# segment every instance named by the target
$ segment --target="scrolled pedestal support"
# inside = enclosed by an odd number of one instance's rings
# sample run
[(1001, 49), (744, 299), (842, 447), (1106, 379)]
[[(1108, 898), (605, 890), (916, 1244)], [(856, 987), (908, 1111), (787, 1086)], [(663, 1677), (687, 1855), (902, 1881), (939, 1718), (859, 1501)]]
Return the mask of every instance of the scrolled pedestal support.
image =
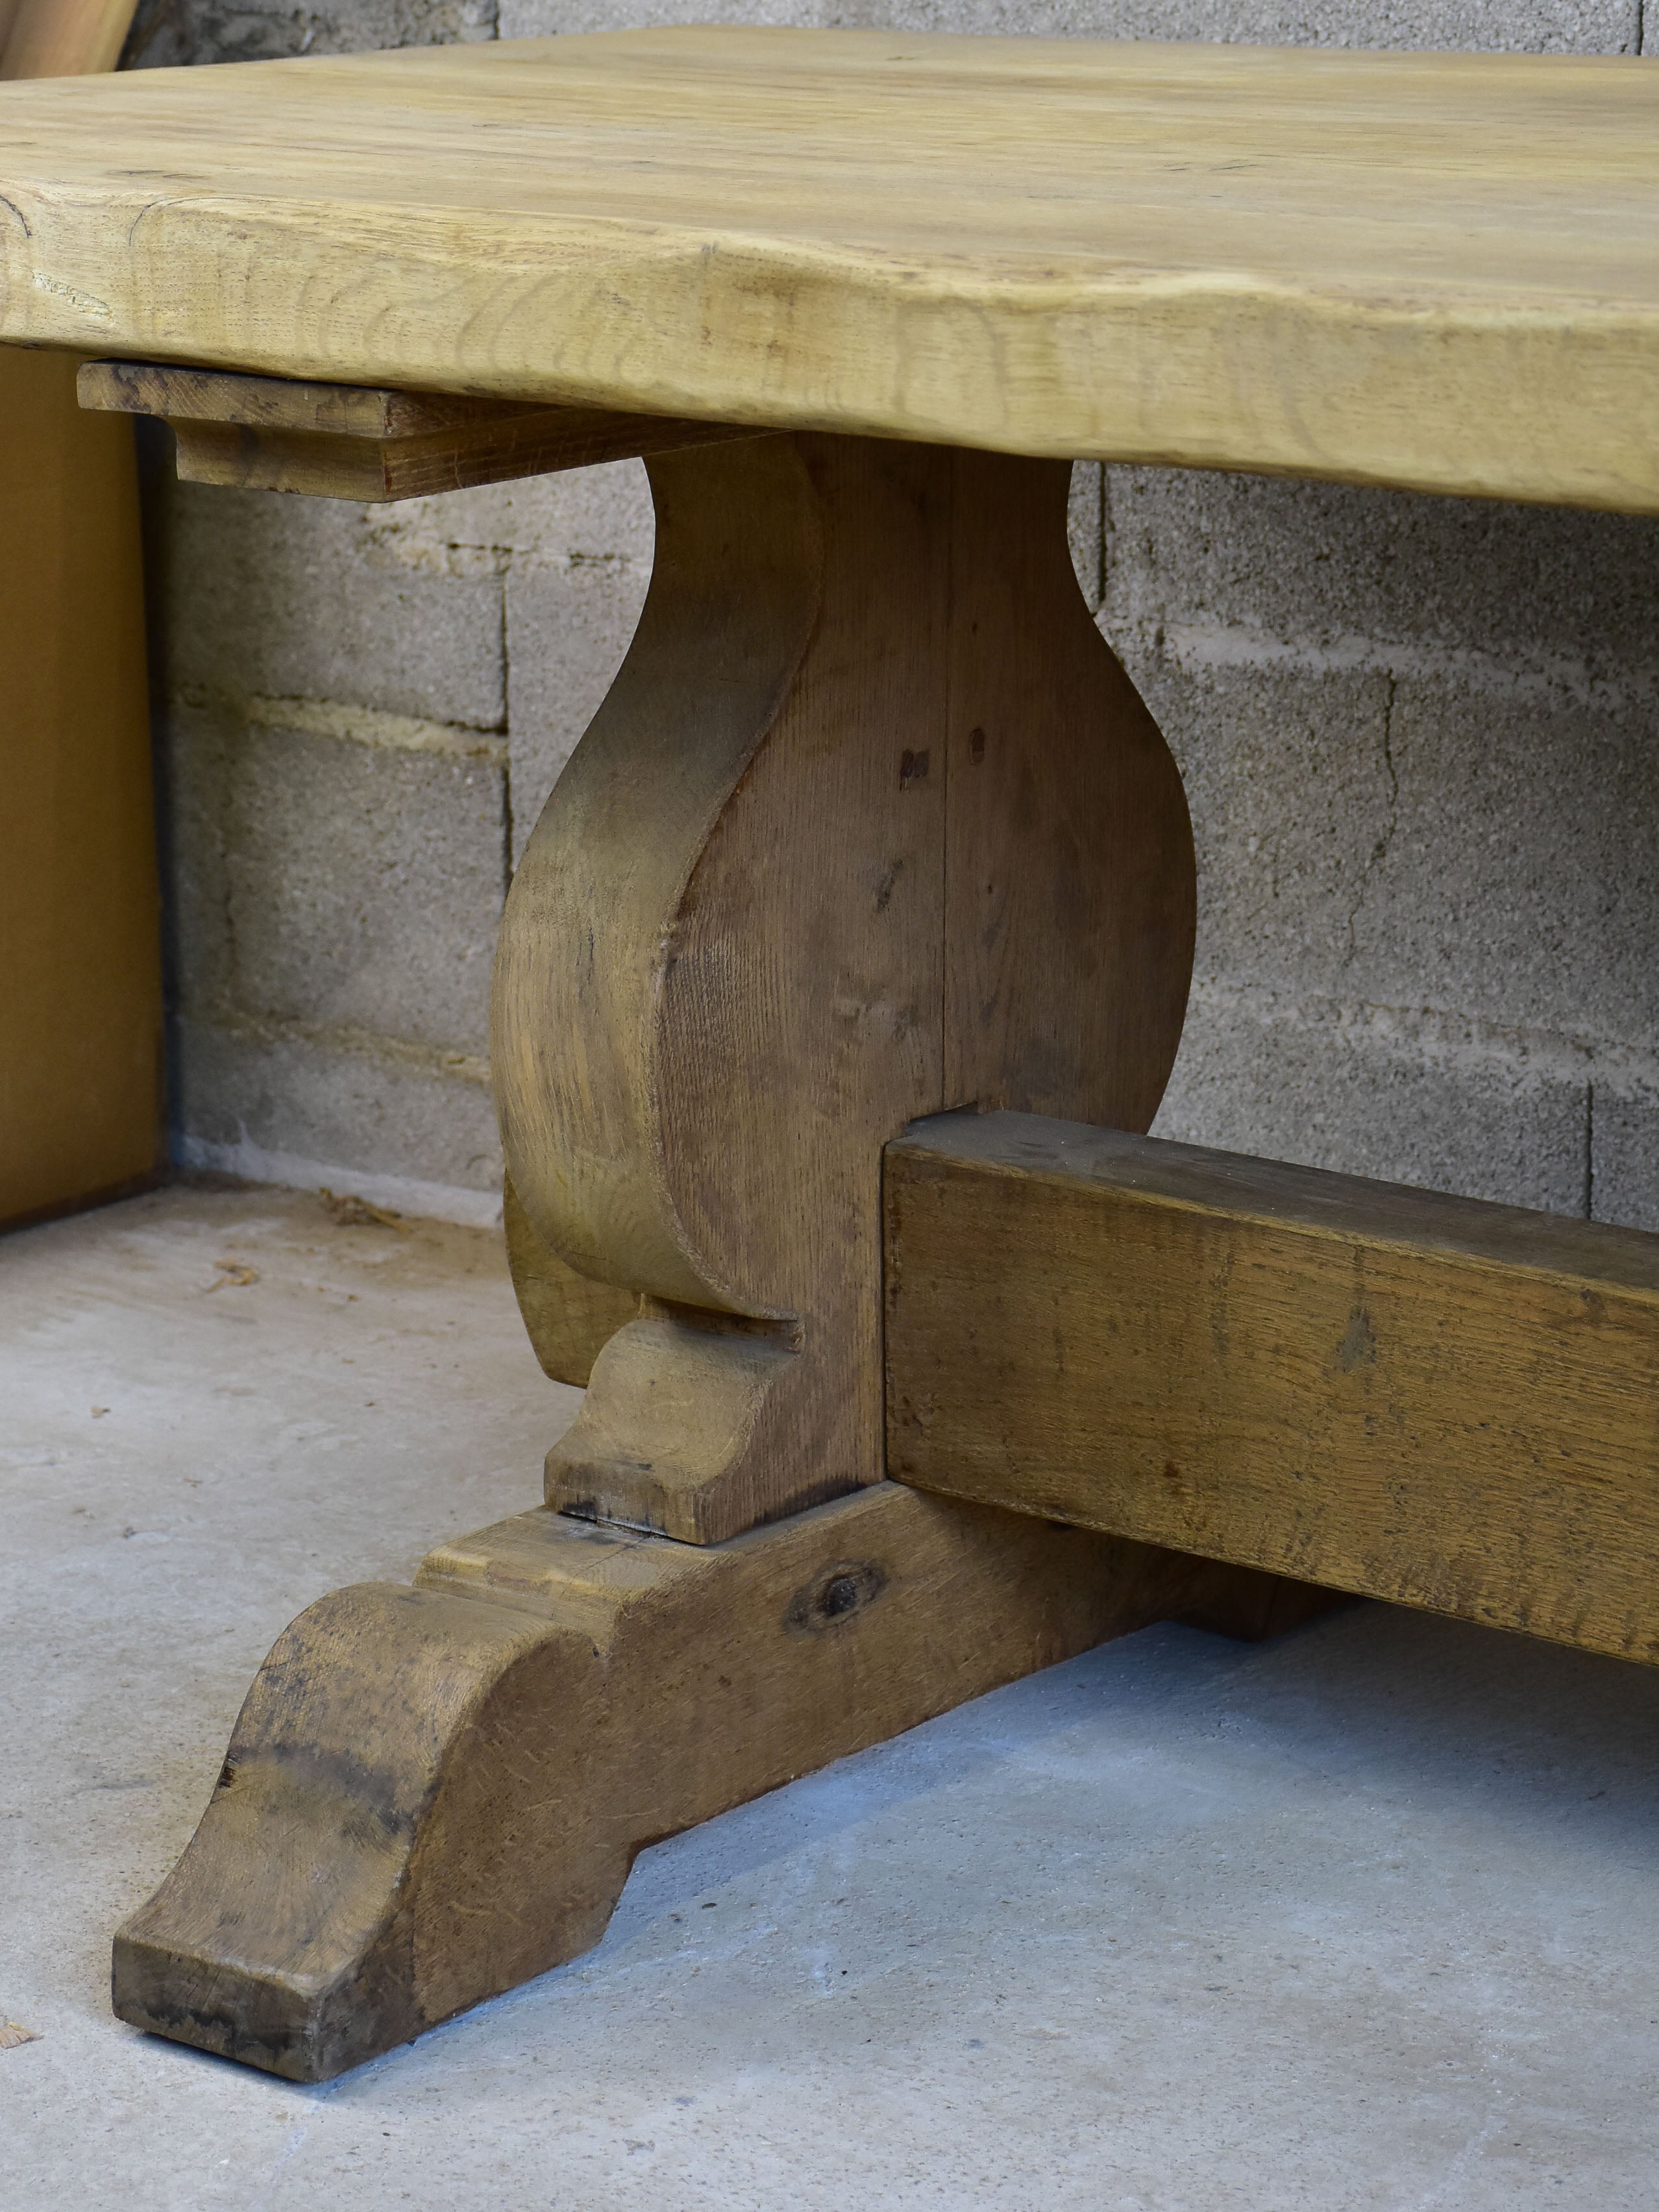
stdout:
[(905, 1490), (883, 1479), (881, 1147), (918, 1115), (999, 1106), (1140, 1130), (1156, 1109), (1179, 1038), (1194, 934), (1193, 852), (1178, 775), (1152, 720), (1096, 629), (1070, 569), (1064, 465), (841, 437), (768, 434), (656, 455), (658, 557), (641, 629), (615, 686), (555, 792), (513, 884), (497, 960), (493, 1060), (507, 1159), (508, 1246), (526, 1326), (550, 1373), (589, 1384), (582, 1413), (547, 1458), (547, 1506), (431, 1555), (412, 1589), (370, 1584), (322, 1600), (281, 1638), (252, 1686), (207, 1814), (177, 1869), (116, 1939), (115, 2007), (134, 2023), (302, 2081), (327, 2077), (592, 1944), (642, 1845), (1109, 1636), (1175, 1614), (1249, 1633), (1288, 1622), (1297, 1600), (1273, 1578)]

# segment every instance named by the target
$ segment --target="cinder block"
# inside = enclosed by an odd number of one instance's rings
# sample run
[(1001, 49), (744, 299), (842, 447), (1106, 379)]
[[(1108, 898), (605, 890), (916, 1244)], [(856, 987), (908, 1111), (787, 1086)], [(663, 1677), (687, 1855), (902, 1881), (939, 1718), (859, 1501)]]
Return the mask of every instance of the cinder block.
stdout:
[(221, 711), (174, 702), (155, 717), (154, 725), (158, 800), (158, 832), (164, 890), (163, 927), (168, 1003), (204, 1012), (228, 1008), (232, 1001), (232, 941), (228, 924), (228, 896), (226, 875), (226, 811), (235, 737), (234, 721)]
[(607, 692), (633, 637), (648, 584), (648, 569), (629, 560), (515, 567), (507, 581), (507, 624), (514, 860), (517, 860), (566, 761)]
[(433, 575), (501, 574), (510, 563), (630, 561), (649, 567), (654, 544), (654, 517), (644, 464), (633, 460), (394, 503), (370, 512), (365, 526), (380, 556)]
[(147, 0), (140, 7), (121, 62), (128, 69), (262, 59), (299, 55), (373, 51), (398, 46), (482, 40), (495, 36), (496, 0), (331, 0), (298, 9), (289, 0)]
[(480, 1054), (487, 1052), (489, 973), (505, 881), (505, 779), (499, 765), (252, 726), (224, 755), (225, 925), (231, 940), (231, 988), (236, 1004), (254, 1015), (370, 1030), (412, 1042)]
[(490, 1094), (472, 1072), (445, 1072), (438, 1054), (423, 1060), (253, 1025), (234, 1030), (185, 1018), (174, 1025), (175, 1125), (180, 1134), (227, 1148), (244, 1144), (368, 1172), (486, 1192), (499, 1186), (501, 1164)]
[(1068, 511), (1068, 538), (1073, 568), (1085, 599), (1091, 611), (1099, 611), (1104, 590), (1103, 472), (1099, 464), (1084, 462), (1073, 465)]
[(1372, 0), (807, 0), (791, 6), (787, 0), (500, 0), (499, 25), (502, 39), (615, 29), (637, 25), (725, 21), (967, 32), (985, 34), (1247, 41), (1267, 44), (1599, 52), (1636, 52), (1640, 22), (1636, 0), (1512, 0), (1509, 6), (1482, 0), (1389, 0), (1385, 11)]
[(1354, 925), (1353, 992), (1362, 999), (1455, 1007), (1476, 1020), (1653, 1049), (1659, 1047), (1659, 964), (1654, 960), (1655, 885), (1659, 883), (1659, 757), (1654, 750), (1654, 709), (1613, 711), (1545, 687), (1492, 686), (1428, 678), (1401, 682), (1392, 690), (1389, 751), (1395, 800)]
[(1631, 669), (1659, 669), (1651, 609), (1659, 594), (1659, 520), (1201, 471), (1114, 468), (1107, 471), (1108, 575), (1102, 623), (1109, 635), (1160, 626), (1218, 625), (1328, 647), (1361, 639), (1410, 647), (1415, 658), (1471, 655), (1531, 671), (1582, 671), (1583, 681), (1627, 680)]
[(644, 462), (632, 460), (571, 471), (501, 487), (503, 513), (497, 540), (516, 554), (540, 562), (629, 562), (648, 571), (654, 547), (655, 526), (652, 497)]
[(1591, 1164), (1590, 1211), (1594, 1219), (1659, 1232), (1659, 1081), (1652, 1072), (1646, 1080), (1632, 1081), (1628, 1077), (1594, 1081), (1590, 1100)]
[[(173, 707), (158, 729), (174, 1005), (199, 1018), (251, 1017), (356, 1028), (471, 1054), (486, 1052), (489, 977), (506, 872), (505, 780), (500, 742), (436, 730), (411, 732), (457, 750), (422, 752), (251, 722), (231, 708)], [(377, 718), (334, 711), (336, 720), (377, 733)], [(467, 757), (467, 748), (487, 748), (495, 757)]]
[(1455, 1024), (1319, 1002), (1231, 996), (1224, 988), (1196, 992), (1176, 1068), (1153, 1133), (1180, 1140), (1570, 1214), (1586, 1212), (1589, 1177), (1587, 1081), (1543, 1041), (1540, 1049), (1468, 1033)]
[(1135, 630), (1125, 656), (1184, 769), (1200, 857), (1199, 975), (1384, 1006), (1431, 1006), (1504, 1029), (1550, 1031), (1571, 1045), (1659, 1051), (1659, 972), (1652, 960), (1652, 884), (1659, 879), (1659, 764), (1652, 748), (1653, 695), (1464, 668), (1395, 678), (1376, 666), (1334, 665), (1316, 646), (1282, 646), (1237, 630), (1158, 636)]
[(351, 702), (385, 711), (483, 729), (500, 728), (506, 709), (501, 587), (495, 576), (434, 576), (379, 556), (361, 508), (344, 502), (175, 484), (163, 501), (160, 584), (166, 689), (173, 693), (261, 694)]
[(1132, 650), (1125, 660), (1182, 766), (1198, 851), (1200, 914), (1197, 973), (1295, 989), (1339, 993), (1352, 957), (1353, 919), (1366, 895), (1366, 871), (1388, 835), (1392, 791), (1385, 747), (1388, 681), (1370, 673), (1174, 659)]

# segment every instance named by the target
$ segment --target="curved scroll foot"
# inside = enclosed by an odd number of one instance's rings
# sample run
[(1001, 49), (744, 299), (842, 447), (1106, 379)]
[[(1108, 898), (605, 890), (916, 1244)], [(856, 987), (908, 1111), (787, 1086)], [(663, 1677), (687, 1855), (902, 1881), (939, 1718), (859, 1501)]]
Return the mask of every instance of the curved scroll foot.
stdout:
[(581, 1952), (600, 1937), (638, 1850), (655, 1841), (1010, 1680), (1158, 1619), (1198, 1609), (1238, 1576), (1186, 1557), (882, 1485), (716, 1547), (695, 1548), (532, 1511), (434, 1552), (413, 1589), (373, 1583), (340, 1591), (307, 1611), (278, 1640), (248, 1696), (208, 1811), (177, 1869), (115, 1939), (114, 2008), (135, 2025), (301, 2081), (324, 2080)]

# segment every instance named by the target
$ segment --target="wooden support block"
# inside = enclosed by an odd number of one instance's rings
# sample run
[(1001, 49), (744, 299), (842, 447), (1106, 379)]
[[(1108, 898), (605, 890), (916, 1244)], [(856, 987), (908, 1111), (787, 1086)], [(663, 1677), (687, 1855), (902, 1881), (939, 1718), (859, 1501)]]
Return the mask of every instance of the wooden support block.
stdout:
[(887, 1148), (889, 1463), (893, 1476), (924, 1487), (1644, 1661), (1659, 1660), (1659, 1239), (1627, 1231), (1019, 1115), (942, 1117)]
[(988, 1690), (1168, 1614), (1225, 1602), (1242, 1580), (1201, 1561), (881, 1486), (721, 1546), (698, 1549), (535, 1510), (440, 1548), (422, 1565), (414, 1589), (374, 1583), (342, 1590), (310, 1609), (279, 1639), (248, 1695), (208, 1810), (180, 1864), (115, 1941), (114, 2007), (133, 2024), (299, 2081), (323, 2080), (589, 1948), (600, 1936), (642, 1847)]
[(188, 482), (385, 502), (756, 434), (728, 425), (471, 397), (285, 380), (166, 364), (114, 361), (87, 363), (79, 374), (80, 403), (84, 409), (159, 416), (174, 431), (178, 477)]

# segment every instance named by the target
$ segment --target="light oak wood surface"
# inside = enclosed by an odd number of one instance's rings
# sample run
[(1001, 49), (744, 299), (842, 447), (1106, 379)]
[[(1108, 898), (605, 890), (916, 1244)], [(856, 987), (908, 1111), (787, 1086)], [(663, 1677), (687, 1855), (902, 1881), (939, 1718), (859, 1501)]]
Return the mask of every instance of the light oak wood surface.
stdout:
[(363, 1584), (325, 1598), (281, 1637), (248, 1695), (207, 1813), (178, 1868), (116, 1939), (114, 2006), (134, 2024), (300, 2081), (322, 2080), (590, 1947), (602, 1933), (640, 1848), (994, 1687), (1167, 1615), (1195, 1613), (1234, 1633), (1273, 1630), (1328, 1598), (1189, 1558), (956, 1504), (885, 1485), (715, 1548), (699, 1549), (533, 1511), (441, 1547), (422, 1566), (416, 1588)]
[(1659, 70), (1636, 58), (1360, 52), (703, 27), (401, 52), (0, 89), (0, 337), (304, 378), (411, 386), (1060, 455), (1143, 459), (1659, 512)]
[(890, 1466), (893, 1475), (922, 1487), (1263, 1568), (1650, 1662), (1659, 1660), (1659, 1238), (1637, 1232), (1033, 1117), (1000, 1114), (924, 1123), (886, 1152)]

